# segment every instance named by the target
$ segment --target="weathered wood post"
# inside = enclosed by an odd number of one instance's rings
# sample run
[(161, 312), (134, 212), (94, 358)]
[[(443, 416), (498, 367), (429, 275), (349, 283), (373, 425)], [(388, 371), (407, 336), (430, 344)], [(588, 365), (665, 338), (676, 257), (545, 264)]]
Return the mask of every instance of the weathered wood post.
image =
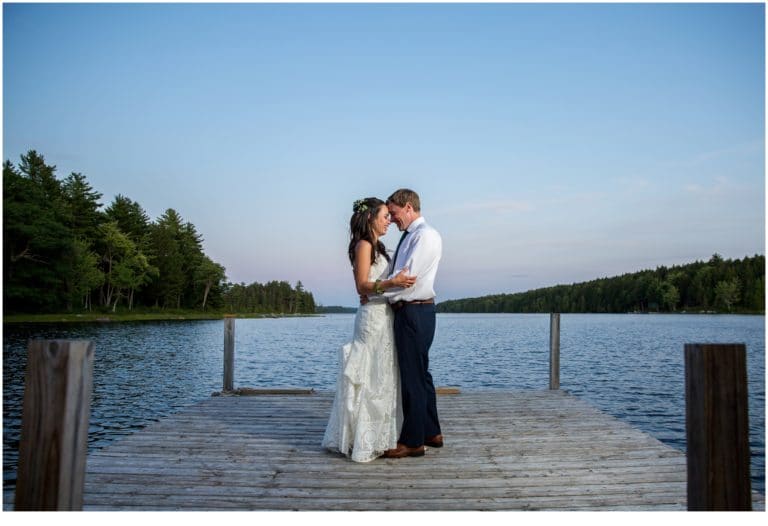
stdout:
[(552, 390), (556, 390), (560, 389), (560, 313), (550, 313), (550, 366), (549, 389)]
[(14, 506), (16, 510), (82, 510), (93, 373), (94, 344), (90, 341), (45, 340), (29, 340), (25, 381), (17, 480)]
[(223, 392), (230, 392), (234, 390), (233, 384), (234, 382), (234, 349), (235, 327), (235, 318), (232, 316), (225, 316), (224, 321), (224, 359), (223, 382)]
[(686, 423), (687, 447), (687, 498), (689, 510), (751, 510), (751, 494), (746, 361), (746, 348), (744, 344), (685, 344)]

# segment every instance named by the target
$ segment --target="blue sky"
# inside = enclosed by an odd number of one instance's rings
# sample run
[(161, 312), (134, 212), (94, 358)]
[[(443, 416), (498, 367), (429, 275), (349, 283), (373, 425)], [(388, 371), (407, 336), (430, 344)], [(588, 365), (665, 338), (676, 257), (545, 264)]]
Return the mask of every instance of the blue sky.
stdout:
[[(352, 201), (370, 195), (384, 198), (401, 186), (420, 192), (425, 217), (443, 234), (444, 252), (437, 284), (438, 300), (526, 290), (709, 258), (715, 252), (732, 259), (765, 252), (765, 17), (763, 4), (334, 4), (7, 4), (3, 4), (3, 158), (16, 163), (29, 148), (41, 152), (62, 178), (73, 171), (82, 172), (107, 204), (119, 193), (139, 202), (153, 219), (172, 207), (203, 234), (205, 252), (224, 266), (231, 282), (302, 281), (320, 304), (357, 304), (346, 250)], [(393, 249), (399, 236), (394, 225), (383, 241)]]

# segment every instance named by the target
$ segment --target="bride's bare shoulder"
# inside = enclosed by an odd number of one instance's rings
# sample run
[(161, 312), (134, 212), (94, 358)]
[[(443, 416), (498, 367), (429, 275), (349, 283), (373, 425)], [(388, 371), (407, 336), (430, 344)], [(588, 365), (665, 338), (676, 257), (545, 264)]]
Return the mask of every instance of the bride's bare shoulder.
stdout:
[(359, 253), (361, 251), (369, 253), (372, 250), (373, 246), (368, 240), (362, 239), (356, 243), (355, 247), (355, 251)]

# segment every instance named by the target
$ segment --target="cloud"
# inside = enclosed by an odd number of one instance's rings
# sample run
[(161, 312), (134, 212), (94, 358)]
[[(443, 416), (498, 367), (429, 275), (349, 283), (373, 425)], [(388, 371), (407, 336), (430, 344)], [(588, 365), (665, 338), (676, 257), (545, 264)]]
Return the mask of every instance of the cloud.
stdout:
[(465, 203), (458, 203), (454, 206), (444, 207), (438, 209), (431, 213), (431, 215), (462, 214), (480, 212), (513, 213), (522, 213), (534, 211), (536, 207), (531, 201), (511, 200), (493, 200), (491, 201)]
[(619, 177), (617, 180), (618, 184), (625, 190), (631, 192), (631, 193), (650, 189), (652, 185), (651, 181), (646, 178), (640, 177), (628, 177)]
[(709, 184), (703, 184), (693, 183), (685, 185), (684, 190), (690, 194), (711, 197), (720, 197), (738, 188), (737, 185), (733, 184), (728, 178), (721, 176), (715, 177), (714, 181)]
[(764, 150), (764, 143), (763, 139), (746, 142), (728, 147), (700, 153), (690, 158), (671, 161), (665, 164), (673, 168), (690, 167), (697, 167), (710, 164), (716, 161), (722, 161), (726, 159), (741, 158), (762, 154)]
[(513, 214), (528, 215), (532, 213), (540, 214), (545, 211), (573, 207), (579, 208), (593, 205), (605, 200), (610, 194), (602, 191), (579, 191), (572, 193), (566, 193), (567, 188), (563, 187), (557, 192), (553, 192), (539, 199), (533, 200), (496, 199), (463, 203), (459, 202), (447, 207), (442, 207), (431, 212), (430, 215), (462, 215), (480, 213), (484, 214), (495, 213), (501, 215)]

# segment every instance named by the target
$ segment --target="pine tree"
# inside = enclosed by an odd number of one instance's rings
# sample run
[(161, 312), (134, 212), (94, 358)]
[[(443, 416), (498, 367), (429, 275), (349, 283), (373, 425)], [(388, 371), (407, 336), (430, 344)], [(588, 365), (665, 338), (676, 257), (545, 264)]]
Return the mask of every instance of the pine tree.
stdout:
[(3, 167), (3, 226), (4, 248), (4, 302), (6, 311), (54, 312), (65, 307), (68, 298), (65, 282), (73, 249), (71, 232), (66, 223), (61, 184), (55, 177), (55, 166), (46, 165), (43, 157), (34, 151), (22, 156), (18, 170), (7, 160)]

